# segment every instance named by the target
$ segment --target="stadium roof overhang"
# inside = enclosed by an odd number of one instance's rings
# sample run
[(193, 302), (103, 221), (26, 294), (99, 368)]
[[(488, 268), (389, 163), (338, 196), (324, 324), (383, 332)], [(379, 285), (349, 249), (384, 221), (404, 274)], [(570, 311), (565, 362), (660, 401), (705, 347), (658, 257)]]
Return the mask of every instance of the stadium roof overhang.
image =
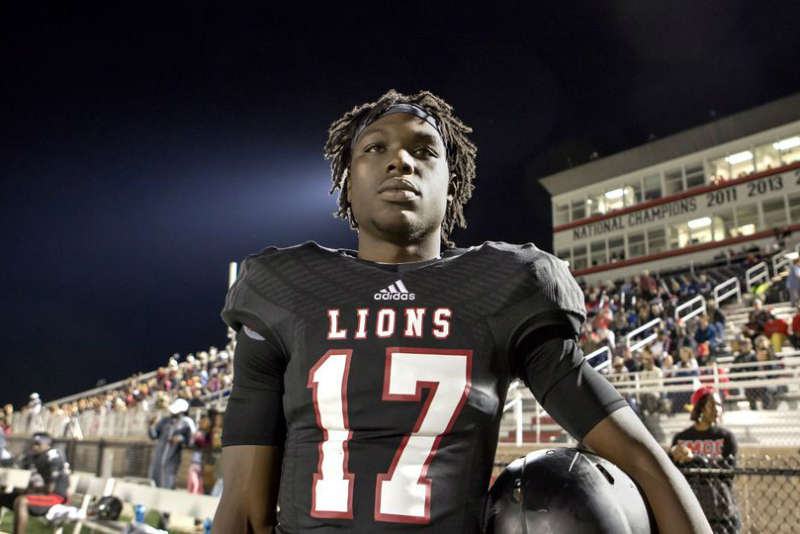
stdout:
[(540, 182), (553, 197), (570, 191), (691, 154), (800, 119), (800, 92), (790, 96), (677, 134), (570, 169), (546, 177), (538, 178)]

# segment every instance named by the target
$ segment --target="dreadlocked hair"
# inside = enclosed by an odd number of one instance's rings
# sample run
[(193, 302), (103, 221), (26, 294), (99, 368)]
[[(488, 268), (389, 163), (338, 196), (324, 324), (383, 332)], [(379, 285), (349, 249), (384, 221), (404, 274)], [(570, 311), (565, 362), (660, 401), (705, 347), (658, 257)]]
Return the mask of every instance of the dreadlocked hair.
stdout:
[(360, 124), (369, 117), (374, 117), (396, 104), (414, 104), (420, 106), (435, 117), (445, 145), (453, 200), (448, 202), (441, 231), (442, 243), (447, 248), (453, 248), (456, 244), (448, 239), (455, 226), (467, 228), (463, 208), (471, 197), (474, 189), (476, 147), (466, 136), (473, 131), (453, 115), (451, 106), (441, 98), (427, 91), (421, 91), (413, 95), (405, 95), (391, 89), (376, 101), (358, 106), (331, 124), (324, 152), (325, 159), (331, 160), (331, 171), (332, 187), (328, 193), (332, 194), (339, 189), (338, 208), (333, 215), (348, 221), (352, 230), (358, 227), (350, 204), (347, 199), (349, 184), (351, 153), (351, 143)]

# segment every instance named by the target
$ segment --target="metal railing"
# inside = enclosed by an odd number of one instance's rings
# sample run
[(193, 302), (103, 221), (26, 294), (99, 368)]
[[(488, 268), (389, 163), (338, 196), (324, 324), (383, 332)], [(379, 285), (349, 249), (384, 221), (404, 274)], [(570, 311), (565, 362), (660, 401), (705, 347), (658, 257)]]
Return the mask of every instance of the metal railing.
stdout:
[[(683, 321), (684, 323), (695, 316), (706, 313), (706, 309), (705, 296), (699, 295), (676, 307), (674, 313), (675, 320)], [(699, 308), (692, 309), (697, 303), (701, 304)], [(684, 314), (681, 313), (685, 310), (690, 310)]]
[[(784, 446), (797, 447), (800, 443), (800, 420), (795, 413), (800, 401), (800, 356), (789, 356), (778, 360), (710, 365), (692, 370), (697, 376), (664, 376), (660, 378), (644, 378), (647, 372), (614, 374), (606, 375), (612, 384), (629, 402), (634, 409), (640, 410), (653, 398), (670, 405), (670, 410), (651, 416), (649, 428), (656, 439), (667, 445), (672, 433), (681, 430), (690, 423), (684, 405), (689, 403), (692, 392), (701, 385), (712, 385), (722, 394), (725, 407), (724, 426), (733, 428), (741, 443), (756, 446)], [(501, 441), (508, 442), (509, 425), (513, 429), (514, 443), (570, 443), (572, 439), (547, 413), (539, 404), (528, 389), (523, 386), (514, 390), (514, 414), (506, 416), (501, 428)], [(686, 418), (677, 417), (672, 407), (685, 414)], [(513, 425), (507, 420), (513, 416)], [(764, 407), (758, 408), (756, 401)]]
[[(657, 318), (633, 330), (625, 336), (625, 345), (631, 352), (635, 352), (648, 343), (656, 339), (657, 335), (655, 328), (661, 324), (661, 319)], [(646, 336), (632, 344), (632, 339), (637, 335), (642, 334), (643, 332)], [(652, 329), (652, 333), (647, 333), (651, 331)]]
[(713, 292), (715, 304), (719, 307), (721, 302), (730, 297), (735, 295), (737, 299), (737, 303), (742, 303), (741, 294), (741, 285), (737, 277), (733, 277), (714, 287)]
[(790, 252), (786, 250), (782, 250), (772, 256), (771, 260), (773, 271), (773, 276), (777, 276), (783, 268), (790, 266), (791, 260), (786, 256)]
[[(600, 348), (585, 356), (585, 360), (590, 363), (595, 370), (600, 371), (611, 365), (611, 358), (612, 356), (610, 348), (608, 346), (600, 347)], [(606, 354), (606, 359), (595, 365), (590, 361), (603, 354)]]
[(756, 282), (765, 281), (769, 280), (769, 272), (767, 264), (763, 261), (746, 270), (745, 277), (745, 286), (748, 293), (752, 291), (752, 288)]

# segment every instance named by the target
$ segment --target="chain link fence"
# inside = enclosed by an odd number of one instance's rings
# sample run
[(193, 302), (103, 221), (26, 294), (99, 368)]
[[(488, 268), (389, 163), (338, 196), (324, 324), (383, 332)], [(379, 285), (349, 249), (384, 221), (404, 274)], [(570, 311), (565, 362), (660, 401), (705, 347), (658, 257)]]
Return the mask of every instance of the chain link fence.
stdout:
[(741, 456), (735, 466), (707, 464), (701, 461), (679, 467), (701, 504), (715, 534), (735, 534), (800, 533), (800, 459), (797, 455), (775, 457), (754, 454)]

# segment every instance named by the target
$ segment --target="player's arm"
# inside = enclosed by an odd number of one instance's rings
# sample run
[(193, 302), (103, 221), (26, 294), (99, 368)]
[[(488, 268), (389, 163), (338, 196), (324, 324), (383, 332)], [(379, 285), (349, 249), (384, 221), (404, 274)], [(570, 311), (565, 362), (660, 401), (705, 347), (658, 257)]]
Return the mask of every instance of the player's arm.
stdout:
[(234, 380), (223, 423), (222, 453), (224, 489), (213, 523), (212, 532), (216, 534), (267, 534), (274, 532), (282, 459), (282, 449), (285, 438), (286, 426), (282, 404), (285, 358), (279, 349), (280, 345), (245, 328), (238, 335), (234, 358)]
[(711, 533), (710, 528), (688, 483), (613, 386), (587, 363), (575, 339), (576, 327), (567, 321), (560, 326), (556, 321), (542, 328), (526, 331), (517, 346), (515, 359), (521, 367), (519, 373), (529, 386), (538, 400), (553, 418), (574, 437), (623, 470), (641, 486), (652, 508), (661, 533)]
[(650, 434), (632, 410), (627, 406), (607, 416), (601, 421), (584, 437), (583, 442), (599, 455), (609, 460), (631, 476), (643, 490), (654, 513), (661, 534), (710, 533), (711, 529), (689, 484), (661, 447)]
[(212, 533), (271, 534), (277, 523), (276, 514), (282, 456), (282, 448), (270, 446), (240, 445), (224, 447), (222, 453), (224, 489), (213, 523)]

